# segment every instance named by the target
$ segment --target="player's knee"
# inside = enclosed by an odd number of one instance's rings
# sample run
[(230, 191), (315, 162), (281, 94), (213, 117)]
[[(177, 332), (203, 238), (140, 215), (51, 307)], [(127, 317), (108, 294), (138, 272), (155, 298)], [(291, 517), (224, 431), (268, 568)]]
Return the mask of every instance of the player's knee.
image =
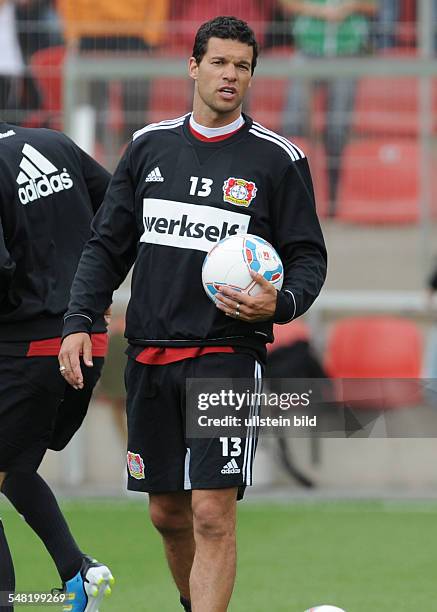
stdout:
[(209, 499), (198, 503), (193, 508), (193, 523), (195, 536), (204, 537), (214, 539), (233, 538), (235, 534), (235, 519), (234, 512), (228, 509), (221, 504), (213, 500)]
[(4, 472), (0, 472), (0, 491), (2, 487), (2, 486), (7, 474)]
[(151, 499), (149, 509), (151, 520), (155, 528), (164, 536), (171, 536), (181, 535), (192, 530), (192, 518), (191, 513), (187, 508), (178, 506), (178, 504), (164, 499)]

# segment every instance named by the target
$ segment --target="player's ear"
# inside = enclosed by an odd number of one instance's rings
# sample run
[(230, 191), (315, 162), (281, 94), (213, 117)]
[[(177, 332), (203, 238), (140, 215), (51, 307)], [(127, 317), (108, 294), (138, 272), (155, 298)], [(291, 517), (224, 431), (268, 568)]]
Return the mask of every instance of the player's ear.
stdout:
[(194, 57), (190, 57), (189, 60), (188, 69), (189, 75), (193, 80), (197, 80), (198, 72), (198, 65), (196, 60)]

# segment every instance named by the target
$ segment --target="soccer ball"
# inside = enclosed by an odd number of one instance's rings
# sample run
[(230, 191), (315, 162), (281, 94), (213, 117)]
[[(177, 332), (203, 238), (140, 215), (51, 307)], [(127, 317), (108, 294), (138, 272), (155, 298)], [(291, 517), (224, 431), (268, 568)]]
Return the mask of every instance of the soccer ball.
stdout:
[(338, 607), (330, 605), (321, 605), (319, 606), (313, 607), (305, 611), (306, 612), (345, 612), (345, 610), (341, 609)]
[(266, 240), (251, 234), (238, 234), (223, 239), (215, 245), (205, 258), (202, 269), (202, 280), (204, 288), (209, 298), (214, 302), (220, 286), (226, 286), (240, 292), (253, 296), (257, 295), (262, 289), (250, 275), (250, 270), (259, 273), (277, 289), (281, 289), (284, 275), (282, 263), (279, 256), (273, 247)]

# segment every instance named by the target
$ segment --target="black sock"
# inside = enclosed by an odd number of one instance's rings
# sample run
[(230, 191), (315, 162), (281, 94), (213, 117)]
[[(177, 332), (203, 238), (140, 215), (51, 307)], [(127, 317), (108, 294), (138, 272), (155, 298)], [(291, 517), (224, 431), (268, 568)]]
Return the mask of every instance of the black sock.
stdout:
[(2, 491), (42, 541), (53, 559), (61, 578), (65, 582), (75, 576), (80, 569), (83, 555), (75, 542), (51, 489), (43, 479), (36, 473), (9, 473), (3, 482)]
[(185, 612), (192, 612), (191, 606), (191, 602), (181, 596), (180, 598), (180, 602), (184, 608)]
[[(11, 555), (4, 531), (2, 522), (0, 519), (0, 612), (9, 612), (13, 610), (13, 606), (6, 605), (7, 597), (6, 593), (15, 591), (15, 574)], [(5, 598), (4, 603), (1, 598)]]

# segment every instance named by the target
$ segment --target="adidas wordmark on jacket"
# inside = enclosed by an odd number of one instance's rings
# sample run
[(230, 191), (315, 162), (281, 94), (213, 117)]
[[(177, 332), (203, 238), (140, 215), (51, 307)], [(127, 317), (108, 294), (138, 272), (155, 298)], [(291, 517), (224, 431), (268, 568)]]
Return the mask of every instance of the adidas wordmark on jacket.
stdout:
[[(89, 237), (91, 221), (102, 200), (110, 178), (110, 174), (63, 134), (52, 130), (22, 128), (0, 122), (0, 234), (0, 343), (26, 342), (60, 336), (70, 288), (84, 244)], [(106, 331), (103, 318), (95, 317), (92, 331)]]

